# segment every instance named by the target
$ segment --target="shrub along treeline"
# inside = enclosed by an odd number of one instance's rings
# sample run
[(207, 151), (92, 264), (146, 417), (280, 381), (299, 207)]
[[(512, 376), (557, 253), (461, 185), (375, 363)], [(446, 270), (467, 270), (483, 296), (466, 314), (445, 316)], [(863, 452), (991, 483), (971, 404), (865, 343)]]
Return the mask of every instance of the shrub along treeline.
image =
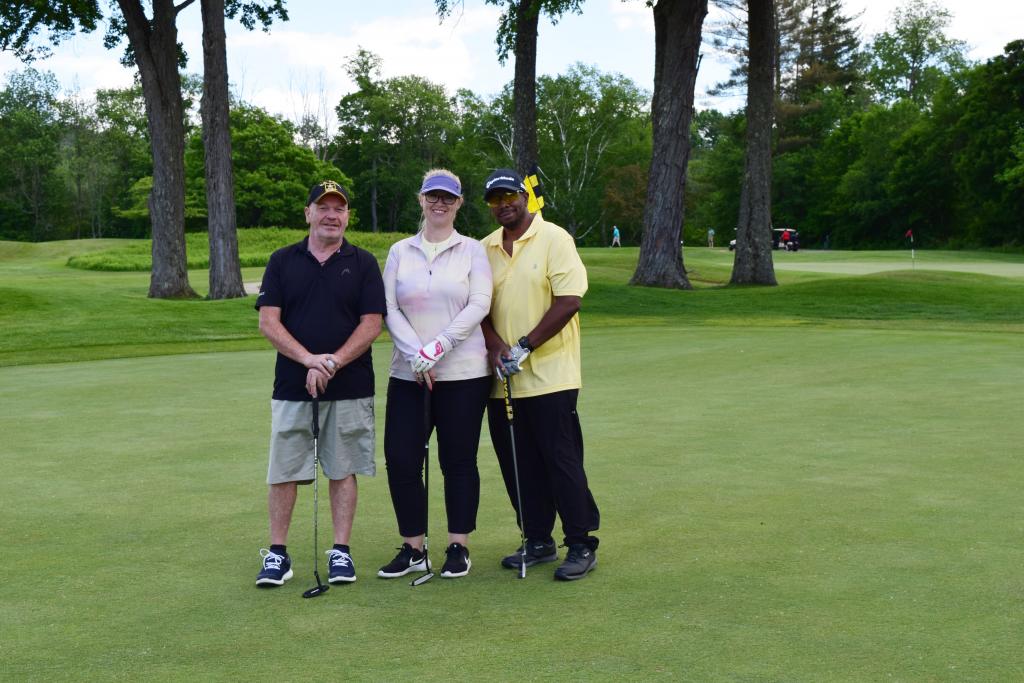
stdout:
[[(1003, 54), (984, 63), (968, 63), (964, 44), (943, 34), (951, 15), (925, 0), (912, 0), (894, 13), (891, 29), (863, 43), (839, 0), (777, 0), (780, 51), (776, 82), (773, 220), (776, 227), (798, 228), (804, 244), (854, 248), (903, 246), (908, 229), (920, 246), (1023, 247), (1024, 238), (1024, 40), (1008, 44)], [(463, 89), (450, 96), (443, 87), (418, 76), (382, 77), (380, 58), (362, 50), (342, 63), (359, 88), (336, 103), (337, 123), (306, 116), (298, 124), (243, 102), (233, 102), (231, 117), (238, 227), (303, 227), (302, 205), (308, 185), (327, 176), (353, 179), (353, 225), (364, 231), (415, 232), (420, 212), (415, 197), (424, 170), (442, 165), (461, 175), (466, 196), (456, 227), (478, 238), (491, 230), (494, 223), (481, 198), (481, 180), (494, 168), (511, 164), (512, 86), (489, 98)], [(148, 237), (147, 200), (153, 176), (144, 107), (139, 89), (100, 90), (92, 100), (62, 96), (53, 75), (27, 69), (9, 74), (0, 94), (0, 239), (43, 240), (83, 237)], [(651, 151), (650, 94), (625, 77), (577, 64), (561, 75), (539, 77), (537, 127), (546, 216), (567, 228), (581, 245), (608, 245), (613, 224), (619, 227), (625, 245), (639, 244)], [(687, 189), (686, 242), (702, 243), (709, 227), (727, 242), (738, 215), (744, 152), (745, 115), (706, 110), (695, 116)], [(195, 77), (184, 78), (190, 113), (186, 154), (186, 228), (204, 230), (206, 209), (201, 132), (196, 107), (201, 82)], [(739, 61), (733, 86), (742, 87), (743, 36), (740, 27), (717, 27), (721, 48), (733, 48)]]
[[(71, 256), (66, 264), (71, 267), (86, 270), (109, 271), (130, 271), (149, 272), (152, 266), (151, 245), (149, 239), (122, 243), (107, 249)], [(308, 234), (308, 230), (279, 228), (251, 228), (240, 232), (238, 241), (240, 265), (244, 267), (262, 267), (266, 265), (271, 254), (279, 248), (300, 241)], [(392, 244), (410, 235), (403, 233), (371, 233), (347, 230), (346, 239), (373, 254), (379, 261), (383, 262)], [(209, 244), (205, 233), (187, 233), (186, 238), (188, 269), (203, 269), (209, 267)]]

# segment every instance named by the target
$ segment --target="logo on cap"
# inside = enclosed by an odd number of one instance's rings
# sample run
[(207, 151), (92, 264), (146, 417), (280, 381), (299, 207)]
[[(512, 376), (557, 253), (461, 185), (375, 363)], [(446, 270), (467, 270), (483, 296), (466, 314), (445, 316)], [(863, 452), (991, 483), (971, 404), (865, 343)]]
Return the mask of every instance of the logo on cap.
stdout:
[(518, 185), (520, 184), (518, 180), (512, 177), (508, 176), (499, 176), (489, 180), (486, 184), (486, 186), (488, 189), (494, 184), (499, 181), (507, 181), (513, 184)]

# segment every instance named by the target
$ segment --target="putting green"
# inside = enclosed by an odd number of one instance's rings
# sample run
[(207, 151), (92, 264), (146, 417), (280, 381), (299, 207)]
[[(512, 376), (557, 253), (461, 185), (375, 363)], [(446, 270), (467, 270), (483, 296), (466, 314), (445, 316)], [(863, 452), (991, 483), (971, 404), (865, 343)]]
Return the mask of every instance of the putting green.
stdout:
[[(467, 579), (433, 581), (419, 588), (373, 576), (399, 543), (383, 465), (382, 430), (389, 342), (375, 343), (379, 476), (360, 479), (360, 501), (351, 545), (360, 580), (310, 601), (299, 596), (313, 584), (312, 531), (311, 487), (301, 489), (289, 543), (297, 575), (282, 589), (258, 590), (253, 584), (266, 537), (266, 450), (274, 354), (256, 332), (252, 298), (223, 302), (146, 300), (147, 274), (73, 271), (61, 263), (80, 246), (71, 243), (28, 249), (0, 243), (3, 337), (0, 341), (0, 534), (6, 550), (0, 604), (0, 678), (22, 681), (85, 680), (233, 681), (242, 679), (455, 680), (722, 680), (727, 681), (1020, 680), (1024, 671), (1021, 517), (1024, 360), (1024, 283), (1018, 277), (910, 271), (899, 253), (805, 252), (778, 255), (777, 265), (881, 265), (905, 272), (834, 275), (789, 271), (775, 288), (724, 287), (732, 254), (696, 248), (685, 263), (701, 272), (704, 289), (686, 292), (627, 287), (637, 250), (581, 250), (592, 279), (582, 316), (585, 385), (579, 400), (590, 484), (602, 512), (598, 568), (582, 582), (553, 582), (551, 565), (532, 568), (523, 582), (497, 563), (520, 539), (485, 430), (480, 449), (482, 496)], [(929, 258), (954, 270), (1022, 261), (1021, 256), (931, 252)], [(444, 507), (434, 442), (430, 514), (435, 561), (444, 542)], [(328, 541), (330, 523), (325, 499), (320, 504), (321, 545)]]
[[(482, 498), (469, 578), (416, 587), (373, 577), (398, 544), (380, 451), (378, 478), (364, 478), (352, 546), (360, 580), (309, 602), (299, 595), (312, 585), (311, 491), (301, 491), (289, 545), (297, 576), (280, 590), (259, 590), (252, 586), (266, 533), (264, 481), (272, 351), (202, 354), (0, 368), (4, 476), (0, 482), (0, 532), (8, 552), (4, 587), (4, 670), (13, 680), (96, 679), (219, 680), (344, 676), (358, 681), (408, 677), (505, 680), (528, 661), (532, 680), (738, 680), (1015, 679), (1024, 663), (1018, 640), (1024, 624), (1018, 569), (1024, 565), (1019, 512), (1024, 473), (1018, 451), (1024, 435), (1019, 409), (1024, 367), (1019, 334), (814, 328), (630, 327), (588, 329), (584, 320), (585, 385), (580, 402), (590, 480), (603, 514), (598, 568), (584, 581), (567, 585), (551, 580), (551, 566), (535, 567), (523, 582), (497, 564), (519, 541), (486, 434), (480, 451)], [(389, 344), (375, 345), (380, 429)], [(431, 498), (432, 529), (444, 529), (439, 476)], [(329, 518), (321, 500), (322, 544), (327, 541)]]
[(775, 270), (854, 275), (863, 275), (888, 271), (909, 270), (959, 272), (1017, 278), (1024, 277), (1024, 263), (1006, 263), (982, 261), (963, 261), (952, 263), (931, 260), (927, 257), (920, 257), (913, 261), (908, 257), (902, 262), (880, 262), (876, 260), (822, 261), (815, 261), (813, 254), (806, 252), (799, 252), (780, 257), (776, 256), (774, 260)]

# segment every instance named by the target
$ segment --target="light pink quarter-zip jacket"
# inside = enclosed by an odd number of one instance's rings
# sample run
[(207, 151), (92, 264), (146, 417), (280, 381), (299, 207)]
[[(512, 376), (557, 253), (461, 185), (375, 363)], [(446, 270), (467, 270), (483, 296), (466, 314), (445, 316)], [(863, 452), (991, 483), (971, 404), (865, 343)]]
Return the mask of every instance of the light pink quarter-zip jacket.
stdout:
[(422, 233), (395, 243), (390, 249), (383, 274), (387, 308), (386, 323), (394, 344), (390, 376), (411, 381), (416, 379), (409, 362), (425, 344), (440, 335), (446, 336), (453, 347), (433, 368), (436, 380), (447, 381), (469, 379), (489, 375), (486, 347), (479, 322), (489, 313), (492, 290), (492, 273), (484, 249), (478, 241), (455, 232), (449, 245), (429, 263), (420, 246)]

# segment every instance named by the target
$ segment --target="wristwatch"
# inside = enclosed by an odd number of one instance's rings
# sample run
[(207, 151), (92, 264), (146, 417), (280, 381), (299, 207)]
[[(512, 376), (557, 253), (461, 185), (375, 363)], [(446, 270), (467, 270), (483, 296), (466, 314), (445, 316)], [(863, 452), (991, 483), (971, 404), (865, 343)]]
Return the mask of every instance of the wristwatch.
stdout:
[(533, 352), (534, 348), (529, 342), (526, 336), (522, 336), (518, 341), (518, 345), (522, 348), (526, 349), (528, 351)]

